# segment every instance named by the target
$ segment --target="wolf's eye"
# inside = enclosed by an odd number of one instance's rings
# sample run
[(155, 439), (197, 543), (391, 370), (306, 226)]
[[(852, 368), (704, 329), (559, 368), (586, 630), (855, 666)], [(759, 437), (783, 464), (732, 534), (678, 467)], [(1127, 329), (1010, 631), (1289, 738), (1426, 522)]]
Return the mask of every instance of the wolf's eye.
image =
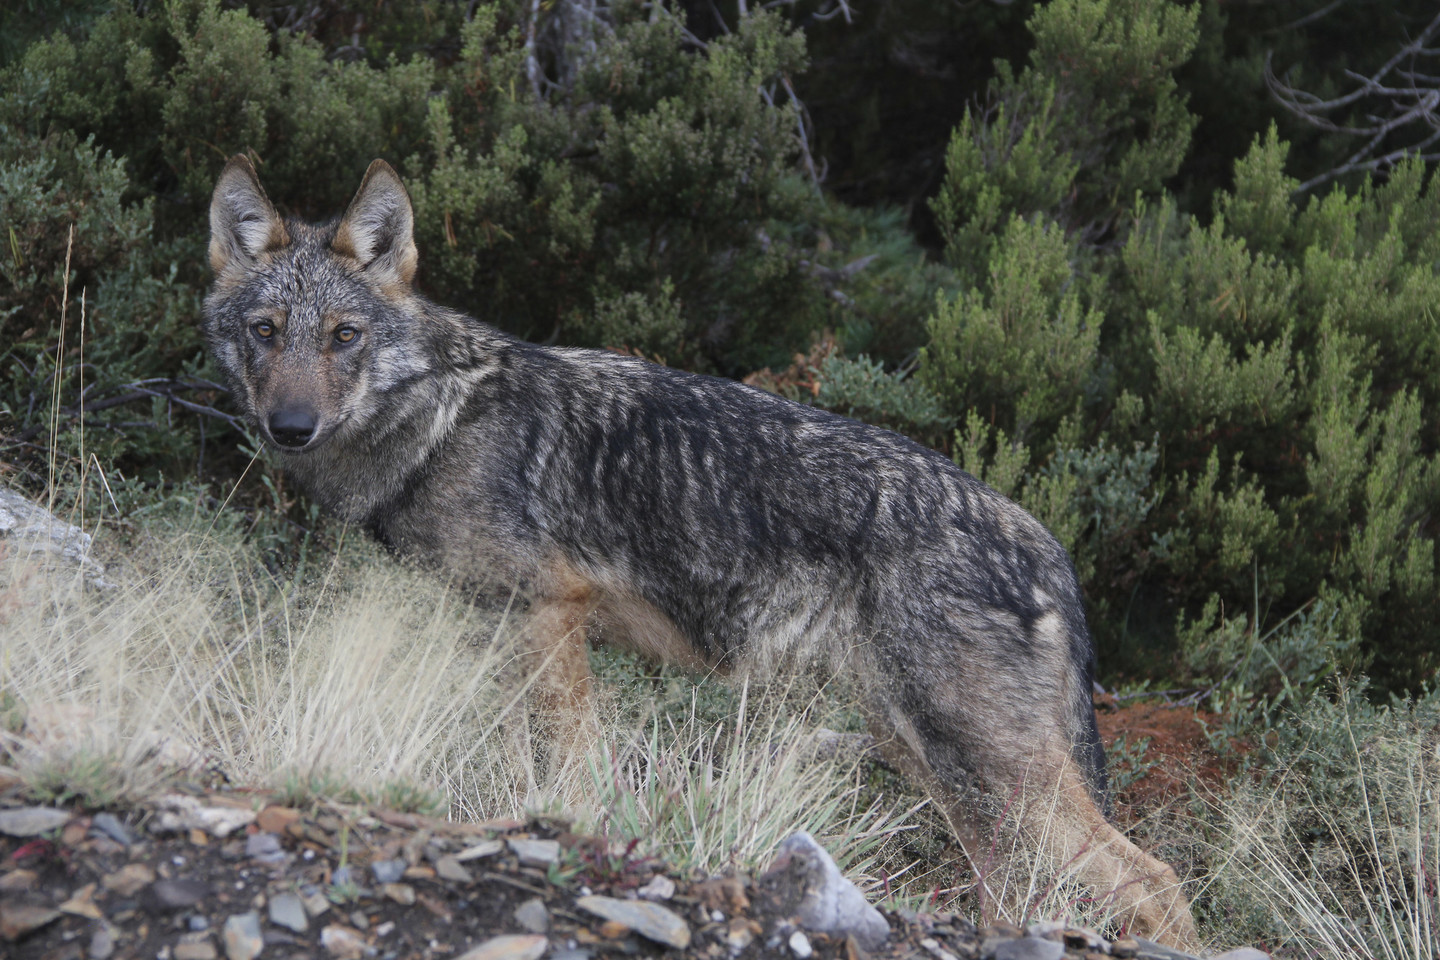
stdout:
[(347, 344), (353, 341), (358, 335), (358, 331), (354, 328), (346, 326), (347, 327), (341, 327), (336, 330), (334, 335), (336, 340), (340, 343)]
[(259, 322), (252, 325), (252, 330), (256, 336), (263, 340), (269, 340), (273, 337), (275, 330), (272, 324), (265, 322)]

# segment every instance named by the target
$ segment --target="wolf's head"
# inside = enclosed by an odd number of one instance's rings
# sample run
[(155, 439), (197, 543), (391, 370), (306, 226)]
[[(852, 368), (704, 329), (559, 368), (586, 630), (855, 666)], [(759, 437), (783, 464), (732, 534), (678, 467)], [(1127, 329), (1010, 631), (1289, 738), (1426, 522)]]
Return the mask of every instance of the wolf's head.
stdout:
[(424, 317), (428, 305), (411, 291), (417, 260), (410, 198), (395, 171), (382, 160), (373, 161), (343, 218), (319, 227), (281, 218), (265, 193), (249, 160), (239, 155), (229, 161), (216, 184), (210, 210), (209, 259), (216, 278), (205, 303), (205, 329), (213, 353), (247, 419), (280, 451), (295, 454), (311, 451), (372, 421), (388, 404), (402, 403), (406, 387), (430, 373), (438, 355), (424, 346), (435, 334)]

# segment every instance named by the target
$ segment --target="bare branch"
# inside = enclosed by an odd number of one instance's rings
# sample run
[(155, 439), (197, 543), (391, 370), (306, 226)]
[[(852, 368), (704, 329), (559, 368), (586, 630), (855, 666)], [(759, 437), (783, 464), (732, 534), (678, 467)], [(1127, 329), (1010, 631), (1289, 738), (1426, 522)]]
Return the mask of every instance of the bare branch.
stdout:
[[(1435, 157), (1426, 151), (1440, 139), (1440, 77), (1417, 70), (1422, 58), (1440, 56), (1440, 46), (1431, 46), (1440, 34), (1440, 13), (1412, 40), (1403, 45), (1398, 52), (1369, 76), (1346, 70), (1344, 75), (1357, 85), (1344, 95), (1324, 100), (1277, 77), (1273, 69), (1273, 50), (1265, 60), (1265, 80), (1273, 96), (1287, 111), (1319, 130), (1364, 139), (1363, 145), (1338, 166), (1298, 186), (1297, 194), (1350, 173), (1383, 170), (1412, 155), (1428, 161)], [(1333, 119), (1332, 113), (1366, 105), (1364, 112)], [(1313, 16), (1322, 15), (1335, 7), (1334, 3)]]

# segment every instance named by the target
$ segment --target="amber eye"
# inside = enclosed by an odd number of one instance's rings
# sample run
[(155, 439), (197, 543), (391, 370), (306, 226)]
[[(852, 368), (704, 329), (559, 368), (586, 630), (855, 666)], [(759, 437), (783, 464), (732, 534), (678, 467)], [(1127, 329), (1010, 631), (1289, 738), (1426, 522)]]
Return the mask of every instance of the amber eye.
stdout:
[(347, 326), (338, 328), (335, 333), (335, 339), (340, 343), (347, 344), (353, 341), (358, 335), (358, 330)]
[(263, 340), (268, 340), (273, 337), (275, 330), (273, 325), (267, 322), (258, 322), (253, 325), (252, 329), (256, 336)]

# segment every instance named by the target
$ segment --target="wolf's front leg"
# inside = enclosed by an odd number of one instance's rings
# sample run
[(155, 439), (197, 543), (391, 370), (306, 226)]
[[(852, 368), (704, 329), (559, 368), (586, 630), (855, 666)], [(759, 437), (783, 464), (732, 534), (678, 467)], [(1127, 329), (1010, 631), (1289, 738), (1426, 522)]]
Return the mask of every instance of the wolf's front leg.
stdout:
[(594, 700), (594, 679), (589, 667), (587, 638), (596, 603), (593, 592), (583, 583), (571, 582), (571, 589), (534, 598), (525, 631), (526, 667), (532, 672), (527, 699), (530, 733), (538, 738), (543, 761), (542, 776), (546, 786), (568, 804), (579, 798), (588, 779), (588, 762), (600, 740), (600, 726)]

